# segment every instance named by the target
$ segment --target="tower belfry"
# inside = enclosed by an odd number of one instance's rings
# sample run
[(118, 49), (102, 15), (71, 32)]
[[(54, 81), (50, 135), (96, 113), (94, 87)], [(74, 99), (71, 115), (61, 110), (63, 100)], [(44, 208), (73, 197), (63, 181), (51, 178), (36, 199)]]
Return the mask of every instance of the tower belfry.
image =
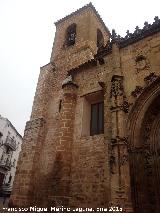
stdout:
[(104, 43), (101, 45), (106, 45), (110, 35), (109, 31), (102, 20), (92, 4), (90, 2), (89, 4), (76, 11), (69, 15), (61, 19), (55, 23), (56, 27), (56, 31), (51, 58), (50, 60), (54, 62), (60, 69), (70, 70), (94, 58), (94, 56), (97, 52), (98, 47), (97, 46), (98, 42)]

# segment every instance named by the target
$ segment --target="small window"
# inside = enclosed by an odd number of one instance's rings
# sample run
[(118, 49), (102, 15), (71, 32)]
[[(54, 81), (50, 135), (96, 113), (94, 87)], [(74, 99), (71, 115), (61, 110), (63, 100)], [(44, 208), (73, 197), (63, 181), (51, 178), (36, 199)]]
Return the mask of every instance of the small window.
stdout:
[(59, 113), (61, 111), (62, 105), (62, 100), (60, 100), (59, 105)]
[(66, 31), (65, 46), (71, 46), (75, 44), (76, 34), (76, 24), (73, 24), (69, 26)]
[(92, 90), (92, 91), (82, 96), (81, 95), (82, 111), (82, 122), (81, 129), (78, 131), (81, 131), (81, 136), (83, 137), (87, 137), (91, 135), (99, 134), (103, 133), (104, 126), (103, 123), (104, 117), (103, 119), (104, 114), (103, 109), (104, 95), (103, 90), (99, 90), (95, 91)]
[(104, 103), (102, 102), (99, 103), (91, 104), (91, 117), (90, 134), (93, 135), (100, 134), (104, 133)]
[(97, 30), (97, 47), (100, 48), (104, 46), (104, 40), (102, 32), (98, 29)]

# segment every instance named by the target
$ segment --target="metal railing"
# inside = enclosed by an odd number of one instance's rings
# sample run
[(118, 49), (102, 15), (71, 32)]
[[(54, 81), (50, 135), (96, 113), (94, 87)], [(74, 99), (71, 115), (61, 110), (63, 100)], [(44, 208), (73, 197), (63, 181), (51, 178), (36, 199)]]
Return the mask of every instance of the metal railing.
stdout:
[(0, 161), (0, 167), (5, 168), (3, 169), (10, 170), (11, 168), (11, 159), (9, 158), (2, 158)]
[(16, 150), (16, 141), (12, 138), (8, 136), (6, 139), (5, 143), (4, 144), (9, 147), (14, 151)]

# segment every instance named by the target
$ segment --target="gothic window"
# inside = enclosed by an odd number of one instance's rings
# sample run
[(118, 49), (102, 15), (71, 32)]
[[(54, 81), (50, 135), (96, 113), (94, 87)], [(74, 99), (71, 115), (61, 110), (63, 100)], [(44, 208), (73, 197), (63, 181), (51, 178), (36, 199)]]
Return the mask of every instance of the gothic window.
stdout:
[(100, 103), (91, 104), (91, 118), (90, 133), (92, 135), (100, 134), (104, 133), (104, 103), (102, 102), (98, 102)]
[(76, 34), (76, 24), (73, 24), (69, 26), (66, 31), (65, 45), (68, 47), (69, 46), (71, 46), (75, 44)]
[(104, 40), (102, 32), (98, 29), (97, 30), (97, 47), (99, 48), (104, 46)]

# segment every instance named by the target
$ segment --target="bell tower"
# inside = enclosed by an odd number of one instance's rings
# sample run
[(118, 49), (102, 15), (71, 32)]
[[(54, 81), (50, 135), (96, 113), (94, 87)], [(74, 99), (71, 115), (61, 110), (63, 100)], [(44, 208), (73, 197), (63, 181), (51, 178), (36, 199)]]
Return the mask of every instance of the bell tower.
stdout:
[(95, 9), (93, 5), (90, 3), (71, 14), (61, 19), (55, 23), (56, 27), (56, 32), (50, 61), (55, 63), (56, 67), (65, 70), (69, 70), (78, 66), (92, 59), (97, 52), (97, 50), (100, 45), (103, 46), (106, 44), (109, 39), (109, 35), (110, 35), (109, 31), (103, 22), (98, 13)]
[[(80, 82), (73, 81), (72, 76), (67, 76), (68, 71), (85, 63), (92, 59), (97, 52), (98, 48), (105, 45), (109, 39), (110, 34), (104, 23), (91, 3), (68, 16), (56, 22), (56, 33), (51, 56), (50, 62), (41, 68), (34, 100), (30, 119), (26, 124), (23, 140), (23, 145), (21, 154), (19, 160), (17, 172), (10, 201), (10, 205), (19, 207), (30, 206), (69, 206), (71, 201), (74, 196), (72, 193), (72, 172), (74, 160), (73, 160), (74, 146), (75, 143), (74, 138), (75, 123), (77, 106), (82, 106), (77, 104), (79, 100)], [(75, 174), (78, 174), (75, 170)]]

